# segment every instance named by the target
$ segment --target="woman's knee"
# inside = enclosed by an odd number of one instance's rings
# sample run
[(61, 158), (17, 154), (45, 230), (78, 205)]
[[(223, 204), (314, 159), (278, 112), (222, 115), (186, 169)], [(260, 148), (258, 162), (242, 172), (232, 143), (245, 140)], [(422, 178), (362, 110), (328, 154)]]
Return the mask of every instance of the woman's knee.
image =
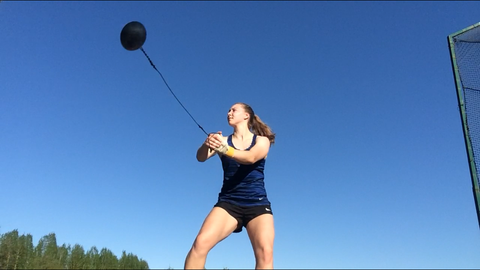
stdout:
[(273, 260), (273, 247), (272, 247), (269, 245), (263, 245), (265, 246), (260, 246), (256, 248), (255, 253), (256, 258), (257, 262), (265, 263), (266, 264), (270, 264)]
[(203, 255), (206, 256), (208, 252), (212, 249), (215, 244), (215, 243), (212, 242), (210, 238), (203, 234), (199, 234), (196, 238), (192, 246), (192, 251), (199, 255)]

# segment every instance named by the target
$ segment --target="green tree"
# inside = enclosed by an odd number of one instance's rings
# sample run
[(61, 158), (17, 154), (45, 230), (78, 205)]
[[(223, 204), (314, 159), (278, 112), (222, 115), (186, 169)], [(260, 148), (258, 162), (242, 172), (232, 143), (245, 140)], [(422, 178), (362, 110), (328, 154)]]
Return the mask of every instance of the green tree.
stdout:
[(0, 264), (1, 268), (6, 269), (14, 269), (16, 260), (20, 256), (18, 255), (20, 247), (19, 243), (19, 239), (18, 230), (13, 230), (13, 231), (2, 235), (0, 238)]
[(86, 254), (82, 245), (76, 244), (72, 247), (65, 244), (58, 246), (55, 233), (51, 233), (39, 239), (38, 244), (34, 247), (32, 237), (30, 234), (19, 236), (17, 229), (13, 231), (0, 235), (0, 269), (98, 269), (149, 269), (147, 262), (138, 258), (137, 255), (123, 251), (120, 260), (108, 249), (103, 247), (100, 253), (94, 245)]
[(100, 267), (97, 269), (118, 269), (118, 259), (113, 253), (113, 252), (106, 248), (102, 248), (100, 252)]
[(100, 255), (98, 250), (94, 245), (87, 253), (86, 255), (88, 263), (87, 268), (88, 269), (97, 269), (99, 268), (101, 264), (100, 259)]
[(42, 265), (43, 252), (45, 244), (43, 238), (41, 238), (38, 242), (34, 249), (32, 261), (32, 268), (40, 269)]
[(122, 255), (119, 260), (118, 263), (118, 268), (121, 269), (127, 269), (126, 266), (128, 264), (127, 259), (128, 261), (126, 251), (122, 251)]
[(40, 268), (45, 269), (62, 269), (63, 267), (58, 259), (58, 247), (55, 233), (50, 233), (42, 238), (43, 242), (43, 247)]
[(68, 263), (69, 255), (71, 251), (71, 249), (70, 245), (63, 244), (62, 246), (58, 247), (58, 251), (57, 256), (59, 264), (60, 265), (62, 269), (68, 269)]
[(138, 256), (131, 253), (126, 254), (126, 251), (123, 251), (120, 259), (118, 268), (121, 269), (148, 269), (148, 264), (144, 261), (139, 259)]
[(84, 249), (81, 245), (77, 244), (75, 244), (71, 251), (70, 257), (67, 266), (68, 264), (68, 269), (84, 269), (85, 261), (85, 253)]
[(145, 260), (141, 259), (140, 258), (139, 265), (138, 269), (146, 270), (149, 269), (149, 265), (148, 264)]
[(32, 261), (34, 257), (34, 254), (33, 249), (34, 251), (32, 236), (29, 234), (25, 235), (21, 235), (18, 239), (18, 250), (17, 255), (13, 269), (28, 269), (32, 267)]

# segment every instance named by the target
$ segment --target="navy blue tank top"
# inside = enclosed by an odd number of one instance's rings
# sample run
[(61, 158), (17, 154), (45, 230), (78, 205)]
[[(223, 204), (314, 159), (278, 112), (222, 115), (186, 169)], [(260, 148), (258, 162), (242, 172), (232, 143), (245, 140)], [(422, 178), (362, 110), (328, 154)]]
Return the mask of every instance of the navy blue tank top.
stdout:
[[(221, 158), (224, 174), (223, 185), (218, 197), (218, 201), (223, 201), (242, 206), (251, 206), (266, 205), (270, 204), (267, 195), (264, 183), (264, 173), (265, 159), (262, 159), (252, 164), (247, 165), (241, 164), (226, 155), (222, 155)], [(257, 135), (254, 135), (250, 146), (245, 151), (249, 150), (255, 145)], [(228, 145), (236, 149), (232, 142), (232, 134), (227, 138)]]

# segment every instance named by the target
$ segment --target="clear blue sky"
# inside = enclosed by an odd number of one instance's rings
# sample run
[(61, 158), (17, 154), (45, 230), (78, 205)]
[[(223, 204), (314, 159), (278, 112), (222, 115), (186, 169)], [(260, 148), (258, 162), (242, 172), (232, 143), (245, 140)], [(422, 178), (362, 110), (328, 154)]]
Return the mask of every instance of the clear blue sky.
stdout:
[[(120, 44), (120, 30), (130, 21), (141, 21), (148, 31), (144, 48), (183, 104), (207, 131), (232, 132), (226, 121), (227, 110), (235, 102), (247, 102), (277, 134), (276, 144), (271, 148), (266, 166), (266, 186), (274, 212), (276, 231), (274, 262), (276, 268), (480, 268), (480, 236), (446, 36), (480, 21), (480, 2), (222, 2), (104, 1), (24, 2), (2, 1), (0, 5), (0, 158), (0, 234), (18, 229), (21, 234), (32, 234), (36, 245), (40, 237), (55, 232), (59, 244), (80, 244), (86, 249), (107, 247), (119, 257), (124, 249), (147, 261), (151, 268), (182, 268), (185, 257), (205, 217), (215, 202), (222, 183), (222, 171), (218, 158), (199, 164), (194, 154), (206, 137), (176, 101), (140, 50), (127, 52)], [(206, 268), (254, 268), (254, 257), (246, 231), (231, 236), (211, 250)]]

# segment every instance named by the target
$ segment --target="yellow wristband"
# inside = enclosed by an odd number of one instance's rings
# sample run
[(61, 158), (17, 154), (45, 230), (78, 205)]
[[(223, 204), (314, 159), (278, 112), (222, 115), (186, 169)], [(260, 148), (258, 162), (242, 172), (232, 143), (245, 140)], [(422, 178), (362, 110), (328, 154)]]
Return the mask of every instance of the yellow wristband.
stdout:
[(226, 153), (225, 154), (226, 156), (233, 157), (234, 155), (234, 148), (230, 146), (228, 146), (228, 149)]

